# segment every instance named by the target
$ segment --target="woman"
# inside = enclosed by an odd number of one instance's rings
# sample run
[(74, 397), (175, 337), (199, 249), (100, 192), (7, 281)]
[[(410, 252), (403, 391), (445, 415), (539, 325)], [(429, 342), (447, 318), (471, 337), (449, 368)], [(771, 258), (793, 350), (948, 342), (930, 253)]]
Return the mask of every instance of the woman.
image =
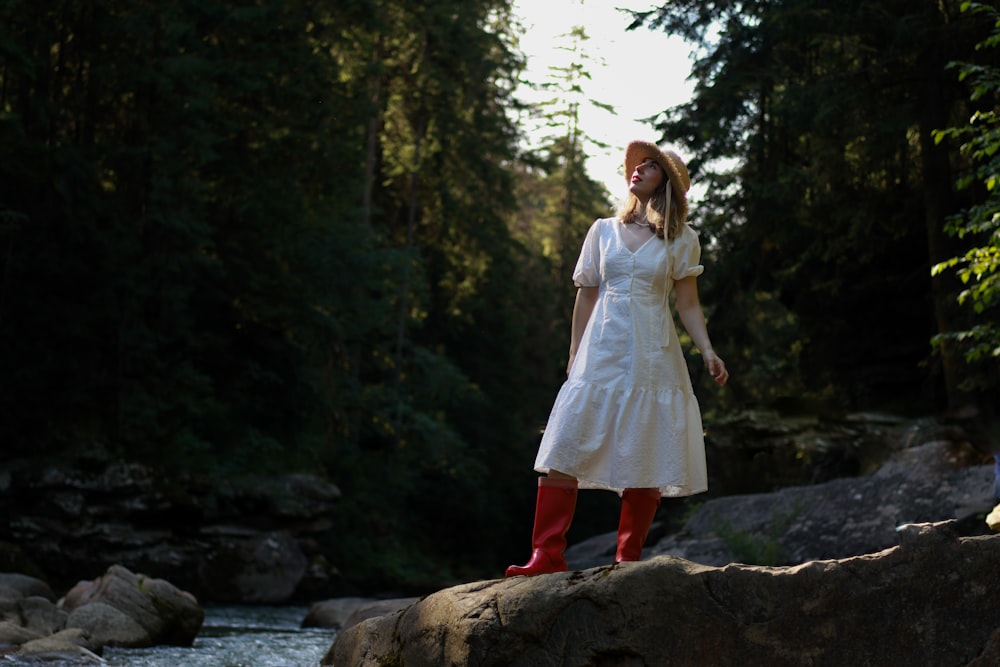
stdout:
[(566, 571), (565, 536), (574, 515), (578, 487), (614, 490), (622, 496), (616, 562), (639, 560), (646, 535), (662, 496), (684, 496), (708, 490), (701, 418), (669, 308), (669, 294), (673, 288), (678, 314), (716, 382), (721, 386), (729, 379), (723, 360), (714, 353), (698, 297), (696, 279), (702, 272), (698, 236), (686, 223), (689, 174), (679, 155), (638, 140), (626, 147), (625, 174), (629, 184), (629, 196), (618, 217), (597, 220), (588, 231), (573, 277), (578, 289), (573, 315), (567, 379), (557, 395), (535, 462), (535, 470), (548, 476), (539, 477), (531, 559), (524, 565), (507, 567), (506, 577)]

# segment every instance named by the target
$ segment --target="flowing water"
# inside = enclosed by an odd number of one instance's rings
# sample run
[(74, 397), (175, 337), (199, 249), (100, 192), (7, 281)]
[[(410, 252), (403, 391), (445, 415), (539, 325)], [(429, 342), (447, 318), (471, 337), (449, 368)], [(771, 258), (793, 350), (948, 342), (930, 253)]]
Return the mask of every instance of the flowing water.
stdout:
[(110, 667), (316, 667), (332, 645), (335, 635), (334, 631), (314, 628), (304, 629), (298, 627), (308, 611), (306, 607), (271, 607), (234, 606), (230, 607), (207, 607), (204, 624), (192, 647), (183, 648), (162, 646), (145, 649), (105, 648), (103, 656)]

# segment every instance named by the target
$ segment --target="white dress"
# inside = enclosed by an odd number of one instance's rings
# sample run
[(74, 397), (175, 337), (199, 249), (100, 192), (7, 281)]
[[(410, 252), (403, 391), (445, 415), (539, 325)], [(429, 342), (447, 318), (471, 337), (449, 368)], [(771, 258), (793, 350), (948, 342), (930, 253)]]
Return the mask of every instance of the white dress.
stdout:
[[(597, 219), (587, 234), (573, 277), (577, 286), (599, 286), (599, 297), (583, 334), (573, 366), (554, 403), (535, 462), (535, 470), (547, 474), (551, 469), (577, 477), (580, 488), (597, 488), (620, 492), (625, 488), (659, 488), (663, 496), (683, 496), (707, 491), (704, 443), (700, 410), (676, 333), (668, 296), (675, 280), (701, 275), (699, 235), (685, 223), (679, 236), (668, 243), (654, 235), (633, 253), (624, 244), (621, 222), (616, 218)], [(667, 248), (672, 259), (669, 278), (667, 274)]]

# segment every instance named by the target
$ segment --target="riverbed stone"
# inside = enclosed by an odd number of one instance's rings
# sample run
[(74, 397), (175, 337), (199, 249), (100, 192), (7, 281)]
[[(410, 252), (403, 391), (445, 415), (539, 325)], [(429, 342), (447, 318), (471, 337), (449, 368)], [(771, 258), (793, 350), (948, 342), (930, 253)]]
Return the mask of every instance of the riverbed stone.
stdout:
[(215, 531), (216, 548), (199, 563), (198, 572), (202, 588), (211, 599), (222, 602), (238, 602), (256, 604), (278, 604), (286, 602), (291, 598), (305, 575), (309, 562), (295, 538), (286, 531), (277, 531), (261, 534), (234, 527), (229, 534), (219, 530)]
[(371, 618), (392, 614), (402, 610), (420, 600), (420, 597), (413, 597), (380, 599), (357, 597), (347, 597), (327, 600), (315, 603), (311, 606), (307, 615), (302, 622), (302, 627), (319, 627), (329, 629), (341, 629), (350, 627)]
[(61, 630), (65, 627), (68, 614), (63, 610), (59, 609), (54, 602), (46, 598), (38, 596), (29, 596), (18, 602), (18, 611), (22, 624), (27, 628), (45, 635), (52, 634)]
[(393, 615), (374, 618), (340, 632), (322, 665), (364, 667), (389, 664), (438, 665), (474, 664), (486, 667), (625, 665), (708, 665), (841, 667), (845, 665), (933, 665), (937, 667), (980, 667), (984, 655), (996, 655), (1000, 613), (996, 565), (1000, 560), (1000, 535), (957, 538), (953, 522), (906, 527), (903, 544), (872, 554), (779, 567), (732, 564), (716, 568), (669, 556), (573, 572), (476, 582), (440, 591)]
[(41, 638), (43, 635), (36, 631), (23, 627), (19, 622), (15, 622), (8, 620), (4, 620), (0, 622), (0, 645), (20, 645), (32, 640)]
[(32, 596), (39, 596), (53, 601), (57, 598), (48, 583), (35, 577), (18, 573), (0, 572), (0, 597), (21, 598)]
[(66, 622), (69, 627), (84, 630), (96, 646), (147, 647), (155, 644), (150, 633), (142, 624), (114, 606), (101, 602), (90, 602), (75, 609), (69, 614)]
[(373, 598), (359, 597), (340, 597), (316, 602), (311, 605), (301, 624), (302, 628), (314, 628), (337, 629), (342, 628), (347, 620), (358, 608), (375, 601)]
[(19, 662), (26, 664), (74, 665), (105, 664), (101, 657), (89, 648), (90, 639), (83, 630), (76, 628), (70, 628), (49, 636), (37, 639), (24, 643), (18, 651)]
[[(105, 633), (99, 635), (105, 644), (129, 647), (143, 647), (161, 644), (188, 646), (192, 644), (204, 620), (204, 610), (192, 595), (179, 589), (168, 582), (134, 573), (119, 565), (113, 565), (102, 577), (90, 582), (81, 582), (63, 598), (61, 607), (70, 613), (66, 626), (73, 627), (79, 622), (91, 631)], [(103, 608), (89, 610), (85, 608), (100, 603), (119, 611), (120, 615), (114, 614)], [(143, 629), (141, 634), (135, 631), (133, 624)], [(118, 625), (112, 629), (111, 621), (117, 621)]]

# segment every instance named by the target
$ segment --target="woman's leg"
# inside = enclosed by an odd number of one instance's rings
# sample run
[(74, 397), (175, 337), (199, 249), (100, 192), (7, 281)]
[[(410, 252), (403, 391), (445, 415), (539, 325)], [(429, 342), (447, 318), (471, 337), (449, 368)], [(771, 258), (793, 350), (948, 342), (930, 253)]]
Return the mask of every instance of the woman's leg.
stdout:
[(618, 540), (616, 556), (616, 562), (637, 561), (641, 559), (642, 549), (646, 539), (650, 525), (660, 504), (661, 494), (659, 488), (626, 488), (622, 495), (622, 505), (618, 533)]
[(539, 477), (532, 541), (532, 554), (530, 560), (524, 566), (510, 565), (504, 575), (508, 577), (520, 575), (530, 576), (540, 574), (565, 571), (568, 569), (563, 553), (566, 546), (565, 536), (570, 526), (575, 510), (578, 488), (577, 480), (571, 476), (551, 470), (548, 477)]

